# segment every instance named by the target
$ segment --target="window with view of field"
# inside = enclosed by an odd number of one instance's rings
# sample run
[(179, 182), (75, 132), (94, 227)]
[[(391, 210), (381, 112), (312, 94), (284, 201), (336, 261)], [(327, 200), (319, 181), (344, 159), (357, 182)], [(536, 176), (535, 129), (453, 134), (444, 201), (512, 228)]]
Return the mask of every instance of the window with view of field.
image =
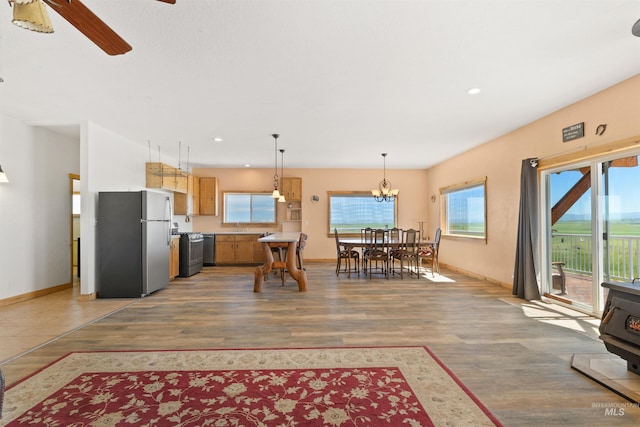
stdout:
[(328, 192), (329, 206), (329, 234), (333, 233), (336, 228), (339, 234), (360, 234), (361, 229), (369, 227), (376, 229), (379, 228), (390, 228), (394, 227), (396, 223), (397, 205), (397, 198), (390, 201), (377, 202), (372, 196), (370, 192), (350, 192), (346, 193), (336, 192)]
[(550, 203), (554, 210), (568, 194), (576, 193), (570, 208), (554, 221), (551, 231), (551, 261), (564, 263), (564, 270), (580, 274), (590, 275), (594, 273), (593, 259), (594, 245), (598, 244), (598, 239), (593, 239), (592, 233), (593, 221), (601, 219), (602, 240), (603, 276), (605, 280), (628, 281), (640, 275), (640, 191), (637, 186), (640, 181), (640, 171), (637, 155), (597, 163), (601, 173), (598, 207), (602, 209), (601, 214), (592, 213), (592, 190), (590, 186), (579, 192), (575, 190), (589, 169), (584, 167), (554, 173), (549, 175)]
[(479, 238), (486, 238), (486, 180), (482, 179), (441, 189), (443, 207), (442, 211), (443, 217), (442, 221), (445, 234), (450, 235)]

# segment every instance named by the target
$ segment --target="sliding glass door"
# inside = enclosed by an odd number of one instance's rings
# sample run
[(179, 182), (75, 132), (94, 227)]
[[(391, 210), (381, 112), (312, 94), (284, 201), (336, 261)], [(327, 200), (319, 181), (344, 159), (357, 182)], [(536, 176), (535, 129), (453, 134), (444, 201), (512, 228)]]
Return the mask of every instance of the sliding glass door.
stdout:
[(639, 159), (637, 155), (615, 158), (602, 163), (602, 170), (601, 185), (603, 197), (602, 227), (603, 273), (604, 280), (616, 282), (628, 282), (640, 276), (640, 253), (639, 249), (640, 235), (640, 172)]
[(543, 240), (543, 292), (549, 297), (592, 313), (599, 313), (602, 309), (604, 295), (600, 284), (604, 281), (614, 281), (627, 282), (640, 275), (640, 170), (637, 153), (575, 164), (542, 172), (543, 192), (543, 220), (545, 233)]

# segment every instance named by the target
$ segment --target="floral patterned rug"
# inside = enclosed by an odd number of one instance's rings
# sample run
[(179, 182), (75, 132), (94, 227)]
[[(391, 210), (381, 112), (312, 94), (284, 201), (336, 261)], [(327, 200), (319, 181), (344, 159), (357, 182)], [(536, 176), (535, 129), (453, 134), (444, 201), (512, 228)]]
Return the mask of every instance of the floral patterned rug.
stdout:
[(84, 352), (71, 353), (8, 389), (5, 395), (4, 413), (1, 422), (9, 426), (37, 425), (62, 426), (376, 426), (501, 426), (499, 422), (426, 347), (274, 349)]

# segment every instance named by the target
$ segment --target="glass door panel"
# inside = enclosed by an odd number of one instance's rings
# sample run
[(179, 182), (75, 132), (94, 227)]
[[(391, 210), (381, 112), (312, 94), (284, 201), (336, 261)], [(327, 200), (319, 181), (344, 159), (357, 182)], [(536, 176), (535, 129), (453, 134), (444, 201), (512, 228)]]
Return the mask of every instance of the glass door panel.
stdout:
[(602, 163), (601, 187), (602, 191), (602, 203), (603, 276), (604, 281), (627, 282), (640, 275), (640, 253), (638, 249), (640, 238), (640, 170), (638, 164), (638, 156), (634, 155), (615, 159)]
[(592, 188), (591, 169), (589, 165), (585, 165), (548, 174), (548, 194), (550, 211), (547, 216), (549, 220), (551, 240), (548, 259), (551, 275), (550, 285), (547, 291), (547, 295), (575, 305), (580, 305), (590, 309), (592, 304), (593, 290), (593, 271), (592, 264), (594, 249), (594, 241), (592, 237), (592, 220), (594, 216), (592, 210)]
[(628, 155), (595, 160), (589, 163), (579, 163), (556, 170), (543, 171), (542, 178), (545, 185), (543, 199), (545, 226), (547, 232), (543, 237), (544, 257), (543, 272), (547, 279), (543, 284), (543, 292), (549, 297), (595, 314), (601, 312), (606, 295), (601, 285), (602, 281), (619, 282), (628, 282), (640, 276), (640, 162), (638, 154)]

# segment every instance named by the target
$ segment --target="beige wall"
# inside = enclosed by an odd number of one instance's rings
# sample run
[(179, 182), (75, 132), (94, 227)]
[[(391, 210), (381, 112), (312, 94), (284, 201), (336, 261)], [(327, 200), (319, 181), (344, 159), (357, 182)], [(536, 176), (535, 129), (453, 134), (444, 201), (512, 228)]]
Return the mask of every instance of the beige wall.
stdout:
[[(487, 176), (488, 242), (443, 237), (440, 255), (441, 262), (463, 271), (508, 285), (512, 283), (518, 216), (520, 168), (522, 159), (530, 157), (547, 158), (568, 154), (577, 158), (587, 149), (612, 143), (634, 136), (640, 136), (640, 74), (625, 81), (427, 170), (387, 170), (387, 176), (400, 191), (398, 226), (405, 228), (418, 227), (418, 221), (427, 221), (426, 230), (431, 237), (440, 222), (440, 188), (482, 177)], [(381, 169), (287, 169), (284, 176), (296, 176), (303, 178), (302, 230), (309, 235), (309, 243), (305, 251), (306, 259), (326, 260), (335, 258), (335, 243), (327, 233), (328, 210), (327, 191), (370, 190), (381, 178)], [(235, 190), (272, 191), (273, 169), (194, 169), (194, 174), (201, 176), (215, 176), (219, 178), (220, 191)], [(192, 220), (192, 230), (205, 232), (228, 231), (219, 225), (220, 217), (198, 216)], [(580, 122), (585, 122), (585, 137), (566, 143), (562, 142), (561, 129)], [(601, 124), (607, 124), (606, 132), (600, 136), (595, 135), (595, 128)], [(309, 197), (315, 194), (320, 196), (320, 203), (312, 204)], [(432, 194), (436, 196), (435, 201), (431, 201)], [(261, 229), (258, 231), (279, 231)]]
[[(543, 159), (566, 154), (579, 158), (586, 149), (640, 135), (640, 74), (632, 78), (483, 145), (433, 167), (427, 171), (427, 194), (438, 194), (439, 188), (481, 177), (487, 176), (488, 232), (488, 243), (461, 239), (443, 238), (440, 255), (441, 263), (457, 267), (458, 269), (507, 284), (511, 284), (514, 266), (519, 204), (519, 187), (521, 160), (534, 156)], [(562, 128), (581, 122), (585, 122), (585, 137), (566, 143), (562, 142)], [(434, 228), (439, 221), (440, 211), (439, 202), (429, 203), (429, 225)], [(607, 124), (606, 132), (601, 136), (595, 135), (596, 127), (601, 124)]]
[[(382, 178), (382, 169), (285, 169), (285, 177), (301, 177), (303, 186), (302, 217), (302, 231), (310, 236), (305, 251), (305, 259), (324, 260), (335, 259), (336, 251), (334, 238), (328, 235), (328, 191), (368, 191), (376, 186)], [(394, 188), (400, 188), (398, 203), (398, 226), (404, 228), (418, 228), (418, 222), (426, 220), (427, 200), (426, 193), (426, 170), (399, 170), (387, 169), (386, 176), (393, 184)], [(273, 169), (203, 169), (193, 169), (195, 176), (218, 176), (220, 192), (241, 190), (260, 191), (272, 191)], [(195, 216), (192, 221), (192, 230), (204, 232), (229, 231), (220, 226), (221, 216)], [(319, 203), (312, 203), (310, 199), (312, 195), (318, 195), (320, 199)], [(284, 206), (279, 206), (278, 218), (282, 219)], [(261, 228), (255, 230), (262, 231), (281, 231), (281, 225), (278, 230)]]

